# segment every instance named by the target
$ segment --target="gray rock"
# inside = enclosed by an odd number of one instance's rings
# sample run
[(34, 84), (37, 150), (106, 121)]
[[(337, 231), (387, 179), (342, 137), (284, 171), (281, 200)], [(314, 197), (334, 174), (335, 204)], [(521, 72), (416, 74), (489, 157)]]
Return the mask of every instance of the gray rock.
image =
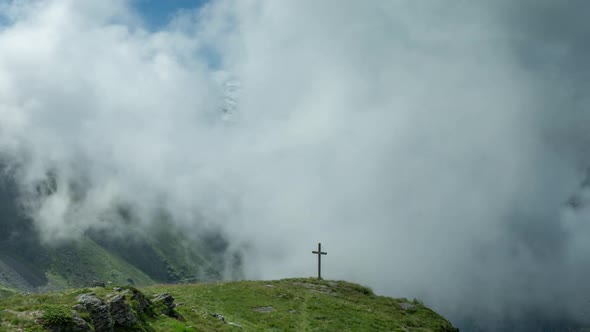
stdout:
[(91, 326), (83, 319), (79, 317), (75, 317), (74, 316), (73, 321), (74, 327), (73, 325), (72, 331), (77, 332), (92, 332), (93, 330)]
[(400, 303), (400, 307), (404, 310), (415, 310), (416, 306), (414, 304), (408, 303)]
[(168, 307), (172, 309), (176, 308), (175, 307), (174, 303), (174, 299), (171, 294), (167, 293), (163, 293), (158, 295), (154, 298), (153, 302), (161, 302), (165, 304)]
[(214, 313), (210, 315), (216, 318), (224, 323), (238, 328), (243, 329), (243, 327), (239, 324), (233, 322), (227, 321), (223, 315), (219, 313)]
[(77, 295), (76, 299), (78, 302), (86, 307), (89, 305), (99, 305), (104, 302), (100, 299), (101, 298), (96, 297), (96, 293), (92, 292), (93, 293), (88, 293)]
[(228, 322), (228, 326), (229, 325), (242, 329), (244, 328), (239, 324), (232, 322)]
[(114, 322), (110, 315), (110, 309), (108, 305), (102, 305), (92, 308), (89, 312), (96, 332), (112, 332), (114, 327)]
[(226, 321), (225, 322), (225, 317), (222, 315), (218, 313), (214, 313), (210, 315), (216, 318), (225, 323)]
[(95, 280), (91, 283), (91, 287), (104, 287), (102, 288), (106, 287), (106, 286), (105, 282)]
[(121, 295), (116, 295), (107, 301), (110, 308), (111, 318), (119, 325), (129, 327), (134, 325), (138, 322), (135, 316), (134, 316), (130, 305), (125, 301), (125, 297)]
[(73, 309), (78, 312), (86, 312), (86, 309), (84, 305), (80, 304), (75, 304), (77, 305), (72, 306), (72, 310)]
[(161, 303), (167, 308), (167, 311), (163, 313), (170, 316), (174, 316), (174, 308), (175, 310), (174, 298), (168, 293), (163, 293), (158, 295), (154, 298), (152, 302), (156, 304)]
[(110, 309), (109, 305), (105, 303), (102, 299), (98, 298), (95, 293), (88, 293), (84, 294), (78, 295), (77, 300), (80, 304), (84, 305), (85, 309), (89, 314), (92, 320), (94, 326), (95, 332), (113, 332), (114, 322), (110, 313)]
[(78, 312), (74, 310), (73, 313), (73, 324), (72, 331), (79, 332), (92, 332), (93, 330), (91, 326), (83, 319), (79, 316)]
[(251, 309), (254, 311), (261, 313), (269, 313), (275, 311), (275, 309), (273, 307), (269, 306), (265, 307), (258, 307)]
[(134, 288), (131, 288), (127, 290), (130, 290), (132, 293), (132, 299), (136, 301), (138, 304), (138, 310), (141, 312), (145, 312), (147, 308), (151, 306), (151, 302), (150, 300), (146, 298), (144, 294), (138, 290)]

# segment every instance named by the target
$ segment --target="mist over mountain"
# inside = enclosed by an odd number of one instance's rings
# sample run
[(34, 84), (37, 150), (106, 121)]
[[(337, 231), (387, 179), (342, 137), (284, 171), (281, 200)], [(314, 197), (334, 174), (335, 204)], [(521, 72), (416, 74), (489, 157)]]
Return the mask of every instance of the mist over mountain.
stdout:
[(178, 227), (164, 214), (158, 216), (158, 223), (150, 227), (139, 225), (130, 206), (119, 206), (110, 218), (116, 218), (119, 224), (108, 229), (89, 228), (83, 233), (71, 238), (58, 241), (45, 241), (29, 216), (25, 215), (18, 203), (20, 195), (13, 182), (8, 177), (3, 177), (0, 183), (0, 194), (2, 198), (0, 226), (2, 236), (0, 250), (0, 286), (28, 292), (37, 292), (74, 287), (86, 287), (96, 283), (149, 285), (155, 282), (165, 283), (210, 281), (240, 277), (240, 257), (238, 253), (227, 252), (227, 242), (220, 232), (212, 229), (204, 230), (193, 235)]
[[(214, 0), (193, 10), (179, 10), (164, 27), (149, 29), (132, 1), (98, 0), (20, 0), (0, 3), (0, 155), (5, 179), (11, 189), (2, 189), (2, 223), (11, 231), (0, 234), (2, 248), (18, 245), (33, 251), (31, 265), (45, 261), (35, 248), (90, 238), (99, 247), (125, 254), (139, 266), (150, 260), (146, 245), (163, 229), (185, 236), (190, 248), (203, 244), (214, 278), (279, 278), (313, 274), (312, 246), (321, 241), (329, 253), (323, 269), (329, 278), (361, 282), (384, 294), (419, 298), (465, 330), (496, 330), (508, 321), (522, 331), (590, 326), (588, 170), (590, 166), (589, 57), (590, 3), (583, 1), (449, 1), (445, 2), (387, 1), (247, 1)], [(133, 250), (116, 238), (117, 233), (142, 238)]]

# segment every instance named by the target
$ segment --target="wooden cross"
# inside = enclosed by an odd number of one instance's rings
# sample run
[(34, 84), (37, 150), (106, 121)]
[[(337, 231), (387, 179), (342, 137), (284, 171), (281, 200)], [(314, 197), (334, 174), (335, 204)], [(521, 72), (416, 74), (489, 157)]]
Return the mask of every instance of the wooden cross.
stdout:
[(318, 279), (321, 280), (321, 255), (327, 255), (327, 252), (322, 252), (321, 249), (321, 243), (318, 243), (318, 250), (316, 251), (312, 251), (313, 254), (317, 254), (318, 256)]

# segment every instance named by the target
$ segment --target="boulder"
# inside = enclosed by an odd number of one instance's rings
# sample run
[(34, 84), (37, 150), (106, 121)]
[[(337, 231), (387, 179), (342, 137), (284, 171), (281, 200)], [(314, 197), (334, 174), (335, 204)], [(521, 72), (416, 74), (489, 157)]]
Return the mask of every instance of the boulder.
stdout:
[(402, 302), (400, 305), (401, 309), (405, 310), (412, 311), (416, 309), (416, 307), (415, 305), (410, 303)]
[(87, 293), (85, 294), (78, 295), (77, 299), (80, 304), (84, 305), (85, 309), (89, 314), (92, 320), (94, 326), (95, 332), (112, 332), (114, 327), (114, 322), (111, 316), (109, 304), (105, 303), (102, 299), (98, 298), (95, 293)]
[(86, 312), (86, 307), (84, 305), (80, 304), (77, 304), (73, 306), (72, 309), (79, 313), (80, 312)]
[(83, 319), (79, 316), (78, 312), (74, 310), (73, 313), (73, 324), (72, 331), (77, 332), (92, 332), (93, 330), (91, 326)]
[(153, 305), (154, 303), (156, 308), (164, 309), (159, 312), (166, 315), (170, 317), (176, 318), (177, 320), (184, 321), (184, 317), (175, 310), (176, 306), (174, 303), (174, 298), (168, 293), (163, 293), (156, 296), (152, 301)]
[(146, 311), (151, 305), (151, 301), (147, 298), (145, 296), (142, 292), (133, 287), (129, 287), (128, 290), (132, 292), (132, 299), (136, 301), (138, 305), (138, 311), (142, 312), (146, 312)]
[(169, 315), (174, 313), (175, 306), (174, 302), (174, 298), (168, 293), (163, 293), (158, 295), (154, 298), (152, 302), (155, 304), (163, 304), (166, 309), (166, 312), (163, 312), (164, 314)]
[(110, 309), (111, 318), (113, 319), (116, 324), (123, 326), (129, 327), (135, 325), (137, 322), (137, 320), (133, 313), (130, 305), (126, 301), (124, 295), (117, 294), (108, 300), (108, 304)]
[(91, 283), (91, 287), (100, 287), (105, 288), (106, 286), (105, 282), (100, 281), (96, 280), (95, 280)]
[(226, 323), (225, 318), (224, 316), (218, 313), (215, 313), (211, 314), (212, 316), (225, 323)]
[[(152, 316), (156, 311), (159, 315), (161, 313), (183, 321), (183, 317), (175, 311), (174, 298), (168, 293), (158, 295), (155, 299), (157, 306), (153, 306), (153, 303), (140, 291), (130, 286), (121, 289), (120, 291), (106, 295), (106, 301), (98, 297), (95, 292), (77, 295), (78, 304), (72, 306), (76, 313), (74, 316), (79, 318), (78, 312), (86, 313), (90, 316), (95, 332), (112, 332), (116, 330), (122, 329), (126, 331), (139, 330), (143, 331), (145, 327), (145, 322), (141, 319), (142, 315)], [(81, 327), (83, 322), (79, 322)]]

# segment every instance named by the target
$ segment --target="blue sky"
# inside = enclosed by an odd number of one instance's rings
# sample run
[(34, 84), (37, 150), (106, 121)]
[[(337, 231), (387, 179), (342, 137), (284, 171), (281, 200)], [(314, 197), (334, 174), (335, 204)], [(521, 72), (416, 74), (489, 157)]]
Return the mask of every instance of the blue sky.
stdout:
[(208, 0), (135, 0), (134, 5), (152, 28), (157, 28), (163, 26), (170, 20), (171, 16), (179, 10), (184, 9), (193, 9), (201, 6), (210, 1)]
[[(158, 30), (168, 23), (173, 15), (180, 10), (187, 9), (194, 9), (200, 7), (213, 0), (133, 0), (132, 3), (148, 25), (149, 29), (154, 30)], [(210, 67), (215, 68), (220, 66), (220, 56), (213, 51), (204, 49), (201, 55), (206, 60)]]

